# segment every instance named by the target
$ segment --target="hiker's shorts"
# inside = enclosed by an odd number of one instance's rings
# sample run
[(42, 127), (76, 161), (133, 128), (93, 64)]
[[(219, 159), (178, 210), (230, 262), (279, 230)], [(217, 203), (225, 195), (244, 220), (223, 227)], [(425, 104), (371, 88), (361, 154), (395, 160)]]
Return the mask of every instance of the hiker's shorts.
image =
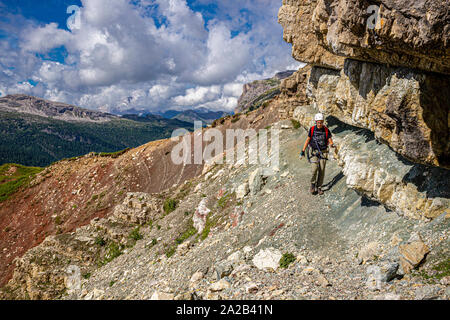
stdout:
[[(312, 171), (311, 184), (315, 184), (316, 187), (320, 187), (322, 186), (325, 174), (326, 160), (327, 159), (320, 159), (319, 161), (319, 152), (315, 150), (314, 149), (311, 159), (310, 159), (312, 167)], [(324, 158), (328, 158), (328, 151), (322, 151), (322, 154)]]

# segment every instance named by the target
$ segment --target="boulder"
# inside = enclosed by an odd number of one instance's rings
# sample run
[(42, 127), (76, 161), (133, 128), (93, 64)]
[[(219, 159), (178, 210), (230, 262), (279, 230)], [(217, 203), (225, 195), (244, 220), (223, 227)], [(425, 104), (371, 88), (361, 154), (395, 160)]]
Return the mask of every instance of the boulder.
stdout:
[(231, 284), (226, 280), (224, 279), (222, 279), (216, 282), (211, 285), (210, 284), (209, 290), (212, 292), (216, 292), (221, 291), (227, 289), (231, 287)]
[(193, 225), (199, 234), (200, 233), (202, 232), (205, 226), (206, 222), (207, 216), (210, 211), (211, 210), (206, 207), (206, 198), (203, 198), (199, 204), (193, 216)]
[(245, 291), (248, 293), (256, 293), (258, 290), (259, 289), (257, 284), (252, 282), (245, 284)]
[(250, 193), (253, 195), (257, 194), (261, 189), (264, 183), (264, 181), (263, 170), (260, 168), (258, 168), (252, 172), (249, 177), (249, 185)]
[(241, 199), (242, 199), (250, 192), (249, 185), (248, 183), (243, 183), (237, 188), (236, 193), (236, 199), (240, 200)]
[(266, 249), (262, 249), (254, 256), (253, 261), (252, 259), (254, 265), (259, 269), (263, 270), (267, 268), (270, 268), (274, 270), (277, 270), (279, 266), (279, 262), (282, 256), (281, 252), (279, 250), (272, 248), (268, 248)]
[(378, 242), (374, 241), (367, 244), (367, 245), (360, 249), (358, 253), (358, 259), (360, 264), (363, 264), (373, 259), (380, 254), (380, 245)]
[(201, 280), (202, 280), (204, 275), (203, 274), (202, 272), (198, 271), (199, 272), (195, 272), (192, 276), (190, 280), (191, 283), (193, 284), (197, 283)]
[(243, 261), (244, 257), (244, 255), (241, 251), (237, 251), (235, 252), (229, 256), (228, 255), (227, 261), (239, 263), (239, 262)]
[(222, 261), (215, 264), (214, 269), (216, 273), (217, 279), (219, 280), (230, 275), (232, 273), (233, 269), (233, 263), (232, 261), (224, 260), (226, 261)]
[(372, 265), (368, 267), (366, 272), (367, 276), (366, 284), (369, 290), (381, 290), (383, 284), (388, 282), (395, 278), (397, 271), (399, 267), (399, 263), (387, 261), (382, 261), (376, 265)]
[(420, 235), (421, 234), (413, 234), (407, 243), (399, 245), (400, 261), (401, 266), (401, 270), (404, 274), (408, 274), (422, 262), (430, 251), (429, 247), (424, 243)]

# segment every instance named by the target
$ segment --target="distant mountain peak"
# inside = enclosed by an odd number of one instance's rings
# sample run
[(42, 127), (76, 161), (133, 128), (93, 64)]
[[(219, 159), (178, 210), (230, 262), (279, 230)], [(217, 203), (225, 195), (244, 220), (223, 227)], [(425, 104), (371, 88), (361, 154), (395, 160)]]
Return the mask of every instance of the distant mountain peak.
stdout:
[(175, 119), (183, 121), (192, 123), (195, 121), (201, 121), (207, 124), (211, 123), (215, 120), (224, 117), (230, 113), (223, 111), (213, 111), (203, 107), (185, 110), (174, 110), (172, 109), (155, 113), (153, 113), (163, 117), (167, 119)]
[(14, 94), (13, 95), (9, 95), (0, 98), (0, 110), (12, 112), (26, 113), (60, 120), (69, 121), (96, 122), (105, 122), (117, 118), (115, 115), (108, 113), (90, 110), (63, 103), (48, 100), (23, 94)]

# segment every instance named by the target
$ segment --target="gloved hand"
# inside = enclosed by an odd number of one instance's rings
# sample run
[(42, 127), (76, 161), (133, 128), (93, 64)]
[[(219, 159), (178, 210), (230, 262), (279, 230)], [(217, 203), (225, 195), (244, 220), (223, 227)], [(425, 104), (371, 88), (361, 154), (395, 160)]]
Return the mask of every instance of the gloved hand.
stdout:
[(305, 151), (302, 151), (300, 154), (300, 158), (304, 157), (305, 155)]

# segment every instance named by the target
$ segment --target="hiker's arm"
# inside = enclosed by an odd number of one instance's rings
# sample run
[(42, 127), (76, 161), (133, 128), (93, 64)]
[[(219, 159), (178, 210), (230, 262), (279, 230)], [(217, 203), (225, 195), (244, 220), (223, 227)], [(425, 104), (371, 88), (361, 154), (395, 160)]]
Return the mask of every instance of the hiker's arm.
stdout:
[(332, 139), (331, 136), (328, 140), (328, 145), (331, 145), (329, 146), (334, 147), (334, 144)]
[(304, 152), (305, 151), (307, 146), (309, 143), (311, 139), (312, 138), (308, 137), (307, 140), (306, 140), (302, 150)]

